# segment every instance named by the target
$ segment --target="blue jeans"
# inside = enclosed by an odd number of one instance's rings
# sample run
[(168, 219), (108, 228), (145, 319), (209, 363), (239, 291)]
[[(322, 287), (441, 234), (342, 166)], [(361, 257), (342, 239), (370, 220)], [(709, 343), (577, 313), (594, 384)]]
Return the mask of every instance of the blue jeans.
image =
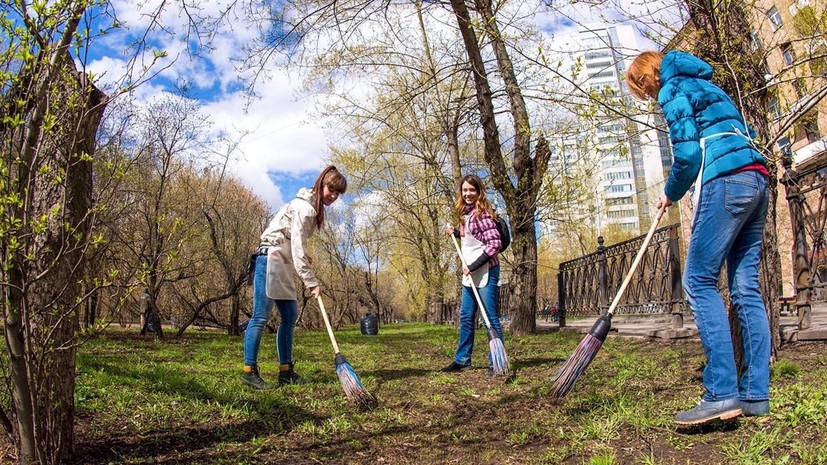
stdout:
[[(703, 375), (705, 389), (704, 400), (715, 401), (738, 397), (742, 400), (765, 400), (769, 398), (769, 377), (771, 341), (767, 314), (761, 296), (758, 277), (763, 233), (768, 203), (767, 179), (756, 171), (747, 171), (715, 179), (703, 185), (697, 221), (691, 236), (687, 255), (683, 285), (693, 311), (707, 360)], [(745, 352), (745, 370), (738, 379), (730, 328), (726, 309), (716, 286), (724, 260), (727, 265), (729, 287), (733, 305), (737, 311), (742, 333)]]
[(292, 363), (292, 342), (294, 329), (298, 313), (297, 300), (275, 300), (268, 298), (265, 291), (266, 283), (267, 255), (259, 255), (256, 260), (253, 287), (253, 312), (245, 333), (244, 342), (244, 364), (250, 366), (255, 365), (257, 361), (262, 331), (271, 317), (273, 304), (277, 306), (280, 316), (280, 322), (276, 338), (279, 363), (284, 364)]
[[(459, 340), (455, 358), (456, 363), (464, 365), (470, 364), (473, 350), (478, 305), (471, 287), (463, 286), (459, 319)], [(498, 282), (500, 274), (500, 269), (499, 265), (488, 270), (488, 283), (483, 287), (478, 289), (479, 293), (492, 327), (502, 340), (503, 334), (498, 315)], [(489, 365), (491, 364), (489, 353)]]

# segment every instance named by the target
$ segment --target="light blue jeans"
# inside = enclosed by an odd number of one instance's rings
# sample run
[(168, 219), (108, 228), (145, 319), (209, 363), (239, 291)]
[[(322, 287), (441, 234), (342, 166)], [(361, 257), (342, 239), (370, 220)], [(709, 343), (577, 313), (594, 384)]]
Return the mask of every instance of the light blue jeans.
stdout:
[[(471, 287), (463, 286), (459, 319), (459, 340), (455, 358), (456, 363), (463, 365), (470, 365), (473, 349), (478, 305)], [(500, 269), (499, 265), (488, 270), (488, 283), (483, 287), (478, 289), (480, 296), (492, 326), (502, 341), (503, 335), (498, 315), (498, 298)], [(489, 355), (489, 366), (491, 365), (490, 354)]]
[(284, 364), (292, 363), (292, 342), (295, 325), (298, 313), (297, 300), (276, 300), (268, 298), (265, 291), (266, 281), (267, 255), (259, 255), (256, 260), (253, 287), (253, 312), (245, 333), (244, 342), (244, 363), (248, 366), (256, 365), (263, 329), (271, 318), (274, 302), (278, 309), (280, 316), (280, 322), (276, 338), (279, 363)]
[[(683, 285), (693, 311), (707, 360), (703, 375), (705, 389), (704, 400), (715, 401), (738, 397), (742, 400), (769, 400), (769, 377), (771, 341), (767, 315), (761, 296), (758, 277), (763, 233), (768, 203), (767, 179), (756, 171), (747, 171), (715, 179), (703, 185), (697, 221), (691, 236), (687, 255)], [(745, 353), (745, 371), (738, 377), (727, 313), (717, 285), (723, 262), (726, 261), (731, 299), (740, 321)]]

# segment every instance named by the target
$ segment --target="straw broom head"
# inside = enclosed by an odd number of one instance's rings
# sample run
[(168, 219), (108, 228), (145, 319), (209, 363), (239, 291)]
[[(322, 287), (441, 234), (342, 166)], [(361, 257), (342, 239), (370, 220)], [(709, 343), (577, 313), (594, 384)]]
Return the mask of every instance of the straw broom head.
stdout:
[(599, 318), (588, 333), (581, 341), (573, 353), (559, 369), (553, 380), (551, 395), (553, 399), (560, 399), (568, 393), (582, 374), (586, 369), (602, 346), (602, 344), (605, 340), (611, 326), (611, 320), (612, 314), (610, 313)]
[(376, 398), (368, 392), (361, 382), (353, 369), (344, 356), (340, 354), (336, 354), (335, 360), (336, 366), (336, 373), (347, 398), (352, 402), (356, 404), (361, 408), (366, 409), (373, 407), (376, 403)]
[(493, 329), (488, 329), (489, 337), (489, 346), (492, 363), (492, 367), (494, 375), (499, 376), (504, 376), (509, 374), (509, 364), (502, 340), (497, 336)]

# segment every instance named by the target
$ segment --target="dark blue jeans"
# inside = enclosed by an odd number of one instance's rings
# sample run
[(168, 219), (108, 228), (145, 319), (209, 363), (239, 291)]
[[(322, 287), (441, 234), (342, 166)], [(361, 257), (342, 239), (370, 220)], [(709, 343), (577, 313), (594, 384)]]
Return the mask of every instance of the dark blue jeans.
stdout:
[[(768, 203), (767, 179), (757, 171), (747, 171), (715, 179), (703, 185), (697, 220), (688, 248), (683, 286), (693, 311), (707, 360), (703, 375), (705, 389), (704, 400), (715, 401), (738, 397), (743, 400), (765, 400), (769, 398), (769, 377), (771, 342), (768, 319), (759, 288), (758, 276), (763, 233)], [(716, 286), (722, 266), (726, 260), (728, 279), (732, 302), (738, 314), (745, 350), (745, 371), (738, 377), (726, 308)]]
[(258, 353), (263, 330), (271, 316), (274, 302), (278, 308), (280, 316), (280, 322), (276, 338), (278, 356), (280, 364), (292, 363), (292, 341), (298, 310), (296, 300), (274, 300), (267, 297), (265, 290), (266, 283), (267, 255), (258, 255), (256, 262), (254, 276), (253, 313), (246, 330), (244, 340), (244, 361), (245, 365), (251, 366), (257, 363)]
[[(471, 287), (463, 286), (459, 320), (459, 340), (455, 358), (456, 363), (466, 365), (471, 363), (475, 332), (478, 305)], [(478, 289), (480, 296), (492, 326), (502, 340), (503, 334), (498, 315), (498, 298), (500, 269), (499, 265), (488, 270), (488, 283), (483, 287)], [(491, 364), (489, 353), (489, 365)]]

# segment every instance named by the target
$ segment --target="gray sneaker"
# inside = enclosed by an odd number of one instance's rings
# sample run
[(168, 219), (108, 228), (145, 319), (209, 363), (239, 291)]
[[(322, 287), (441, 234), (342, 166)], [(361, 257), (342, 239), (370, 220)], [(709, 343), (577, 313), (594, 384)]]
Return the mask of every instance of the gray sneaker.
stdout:
[(272, 388), (272, 386), (261, 378), (257, 365), (252, 365), (252, 372), (243, 372), (242, 379), (243, 383), (249, 386), (254, 389), (261, 390), (267, 390)]
[(679, 413), (674, 418), (675, 423), (682, 425), (698, 425), (706, 423), (713, 420), (727, 420), (735, 418), (742, 414), (741, 403), (737, 398), (733, 398), (719, 401), (707, 401), (702, 399), (696, 407)]
[(769, 400), (750, 401), (740, 400), (740, 406), (744, 416), (760, 416), (767, 415), (770, 409)]

